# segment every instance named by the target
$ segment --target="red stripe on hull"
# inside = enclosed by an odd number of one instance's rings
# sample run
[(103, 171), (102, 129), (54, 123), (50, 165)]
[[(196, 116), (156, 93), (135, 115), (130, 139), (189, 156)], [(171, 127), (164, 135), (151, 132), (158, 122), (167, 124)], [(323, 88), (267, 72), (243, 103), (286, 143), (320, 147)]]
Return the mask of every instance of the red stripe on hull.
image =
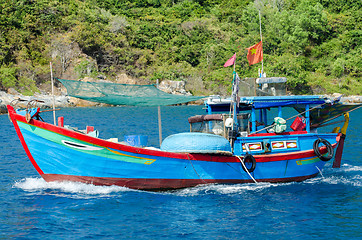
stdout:
[[(96, 185), (105, 186), (109, 186), (114, 185), (133, 189), (148, 190), (159, 190), (178, 189), (183, 188), (192, 187), (203, 184), (209, 184), (213, 183), (226, 184), (253, 183), (252, 179), (248, 180), (242, 179), (143, 179), (121, 178), (110, 178), (96, 177), (78, 176), (68, 175), (46, 174), (42, 174), (43, 179), (48, 182), (59, 181), (66, 181), (79, 182)], [(303, 181), (307, 179), (312, 178), (318, 175), (318, 173), (306, 176), (285, 178), (265, 179), (255, 179), (259, 182), (281, 183), (282, 182), (298, 182)]]
[[(19, 127), (15, 119), (11, 118), (11, 120), (14, 126), (16, 132), (23, 147), (29, 159), (36, 170), (41, 176), (43, 173), (43, 172), (40, 168), (31, 154), (24, 139), (23, 135), (22, 135)], [(25, 120), (25, 117), (24, 118)]]

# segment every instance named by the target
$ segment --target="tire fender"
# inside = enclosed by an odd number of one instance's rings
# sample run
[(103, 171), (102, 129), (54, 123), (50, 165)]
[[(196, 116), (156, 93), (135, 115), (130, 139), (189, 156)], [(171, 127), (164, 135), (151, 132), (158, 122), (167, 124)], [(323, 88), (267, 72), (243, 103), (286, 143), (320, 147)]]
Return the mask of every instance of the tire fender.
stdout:
[(244, 157), (242, 161), (243, 161), (243, 162), (246, 167), (245, 163), (247, 162), (251, 162), (252, 164), (253, 165), (249, 168), (245, 169), (244, 166), (242, 166), (245, 172), (249, 172), (250, 173), (254, 171), (256, 167), (256, 161), (254, 157), (255, 156), (250, 155), (252, 154), (247, 153)]
[[(333, 147), (332, 146), (327, 140), (320, 138), (316, 140), (315, 141), (313, 144), (313, 148), (314, 152), (317, 156), (319, 158), (323, 161), (327, 161), (331, 159), (333, 157), (334, 153)], [(319, 149), (319, 145), (320, 143), (324, 144), (326, 146), (328, 155), (326, 156), (322, 155)]]

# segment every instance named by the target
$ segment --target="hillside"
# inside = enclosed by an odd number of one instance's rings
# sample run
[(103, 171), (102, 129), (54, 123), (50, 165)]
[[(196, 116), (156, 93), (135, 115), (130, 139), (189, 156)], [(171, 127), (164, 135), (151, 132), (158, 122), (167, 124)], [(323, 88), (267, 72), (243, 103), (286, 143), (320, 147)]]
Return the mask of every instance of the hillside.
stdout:
[(87, 77), (111, 80), (130, 79), (138, 83), (155, 83), (156, 79), (163, 80), (182, 80), (186, 82), (186, 88), (194, 94), (225, 94), (230, 91), (232, 68), (223, 68), (223, 64), (236, 52), (236, 71), (243, 77), (256, 77), (261, 64), (249, 66), (246, 57), (246, 49), (260, 41), (258, 8), (261, 12), (264, 60), (264, 70), (268, 76), (283, 76), (288, 78), (288, 89), (295, 94), (317, 94), (338, 92), (349, 95), (353, 94), (362, 95), (362, 13), (360, 0), (261, 0), (257, 1), (243, 0), (138, 0), (134, 1), (102, 0), (9, 0), (0, 2), (0, 90), (6, 90), (12, 87), (23, 93), (29, 95), (39, 91), (40, 86), (49, 82), (50, 76), (49, 62), (53, 62), (53, 75), (60, 78), (75, 79)]

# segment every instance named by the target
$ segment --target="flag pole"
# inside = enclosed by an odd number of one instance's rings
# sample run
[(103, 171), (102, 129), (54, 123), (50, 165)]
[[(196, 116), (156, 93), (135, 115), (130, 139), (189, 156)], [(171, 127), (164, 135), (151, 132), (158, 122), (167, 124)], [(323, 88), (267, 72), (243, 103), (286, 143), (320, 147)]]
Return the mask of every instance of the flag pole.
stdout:
[(236, 58), (236, 51), (235, 53), (235, 58), (233, 66), (234, 73), (235, 72)]
[[(259, 9), (259, 19), (260, 33), (261, 43), (262, 41), (262, 36), (261, 21), (261, 14)], [(264, 73), (263, 68), (263, 58), (261, 62), (262, 64), (262, 68), (261, 72), (262, 78)]]

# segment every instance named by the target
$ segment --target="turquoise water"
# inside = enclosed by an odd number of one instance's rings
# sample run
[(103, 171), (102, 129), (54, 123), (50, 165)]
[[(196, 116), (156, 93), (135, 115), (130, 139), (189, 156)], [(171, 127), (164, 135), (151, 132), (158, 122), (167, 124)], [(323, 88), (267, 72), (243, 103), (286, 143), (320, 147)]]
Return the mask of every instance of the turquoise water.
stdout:
[[(361, 126), (362, 108), (352, 113), (340, 169), (333, 169), (330, 161), (318, 177), (300, 183), (272, 184), (267, 183), (230, 185), (209, 185), (167, 192), (147, 192), (112, 186), (108, 187), (88, 185), (79, 183), (46, 183), (37, 174), (24, 152), (12, 126), (5, 114), (0, 116), (1, 131), (0, 146), (0, 205), (2, 209), (0, 215), (0, 239), (164, 239), (361, 239), (362, 206), (361, 191), (362, 156), (361, 145)], [(63, 109), (56, 114), (65, 116), (65, 123), (84, 129), (87, 123), (99, 130), (101, 138), (117, 137), (122, 140), (124, 135), (140, 134), (149, 136), (149, 145), (158, 147), (157, 108), (144, 108), (115, 107), (103, 108)], [(189, 130), (187, 117), (204, 113), (201, 106), (180, 107), (162, 107), (163, 137), (175, 133)], [(43, 118), (48, 121), (52, 121), (52, 113), (43, 113)]]

